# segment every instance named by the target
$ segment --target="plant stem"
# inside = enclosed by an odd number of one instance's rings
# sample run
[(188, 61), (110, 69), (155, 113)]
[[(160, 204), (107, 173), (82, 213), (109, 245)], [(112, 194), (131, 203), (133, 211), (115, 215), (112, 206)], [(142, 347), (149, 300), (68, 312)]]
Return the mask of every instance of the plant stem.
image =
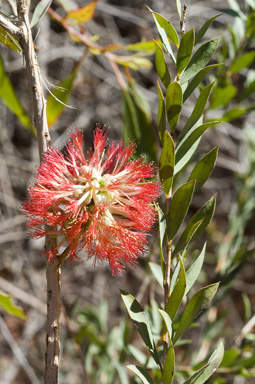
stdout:
[[(41, 74), (34, 48), (33, 40), (29, 23), (29, 10), (26, 0), (17, 0), (17, 8), (20, 25), (18, 40), (21, 45), (26, 65), (26, 73), (29, 85), (33, 107), (34, 122), (37, 134), (40, 160), (42, 161), (43, 155), (48, 149), (50, 142), (50, 138), (47, 121), (46, 110), (46, 101), (44, 97)], [(45, 384), (58, 384), (58, 379), (59, 355), (60, 339), (59, 320), (61, 304), (60, 293), (60, 268), (61, 262), (56, 258), (48, 262), (46, 266), (47, 290), (47, 333), (46, 344), (45, 367)], [(46, 236), (45, 241), (45, 253), (57, 246), (57, 241), (55, 237)]]

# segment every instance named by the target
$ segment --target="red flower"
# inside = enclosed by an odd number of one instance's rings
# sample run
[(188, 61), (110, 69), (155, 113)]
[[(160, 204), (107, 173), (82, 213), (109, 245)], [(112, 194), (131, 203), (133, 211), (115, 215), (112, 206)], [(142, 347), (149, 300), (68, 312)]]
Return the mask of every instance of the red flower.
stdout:
[(76, 129), (75, 133), (71, 133), (71, 139), (66, 147), (68, 153), (64, 156), (58, 149), (51, 147), (44, 156), (44, 160), (38, 169), (35, 183), (29, 190), (29, 197), (23, 205), (23, 212), (28, 216), (28, 226), (31, 230), (31, 237), (37, 238), (47, 235), (56, 236), (60, 238), (57, 248), (50, 251), (49, 258), (55, 257), (63, 245), (68, 249), (68, 259), (72, 260), (82, 248), (86, 248), (89, 258), (94, 257), (96, 261), (108, 260), (114, 275), (123, 271), (125, 265), (135, 265), (137, 258), (145, 252), (147, 241), (147, 236), (155, 220), (155, 211), (152, 203), (159, 195), (159, 184), (149, 179), (155, 175), (155, 167), (150, 163), (146, 163), (143, 158), (136, 160), (130, 159), (136, 150), (131, 142), (124, 147), (122, 142), (113, 144), (106, 149), (106, 131), (97, 126), (94, 136), (94, 152), (90, 151), (87, 160), (82, 150), (83, 138), (82, 132)]

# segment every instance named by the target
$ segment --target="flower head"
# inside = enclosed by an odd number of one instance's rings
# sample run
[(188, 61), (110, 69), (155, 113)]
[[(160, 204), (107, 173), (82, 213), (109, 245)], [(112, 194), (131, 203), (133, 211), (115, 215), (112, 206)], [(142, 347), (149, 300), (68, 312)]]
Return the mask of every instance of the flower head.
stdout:
[(94, 135), (94, 151), (90, 151), (86, 159), (82, 148), (83, 142), (83, 133), (76, 128), (75, 133), (71, 133), (71, 138), (66, 147), (65, 156), (58, 149), (51, 147), (45, 155), (42, 164), (38, 168), (35, 182), (29, 190), (29, 197), (23, 205), (23, 212), (28, 216), (28, 226), (31, 230), (30, 236), (36, 238), (47, 235), (56, 236), (60, 239), (57, 247), (49, 252), (49, 259), (58, 254), (60, 247), (66, 246), (69, 261), (78, 258), (77, 254), (81, 249), (86, 248), (89, 258), (94, 256), (94, 262), (108, 260), (114, 274), (123, 272), (124, 266), (136, 264), (137, 258), (143, 254), (146, 248), (147, 238), (155, 219), (155, 211), (152, 203), (159, 195), (159, 184), (151, 179), (155, 174), (155, 167), (150, 163), (146, 163), (143, 158), (136, 160), (131, 159), (136, 147), (131, 142), (124, 146), (122, 142), (112, 144), (107, 148), (106, 136), (107, 132), (98, 125)]

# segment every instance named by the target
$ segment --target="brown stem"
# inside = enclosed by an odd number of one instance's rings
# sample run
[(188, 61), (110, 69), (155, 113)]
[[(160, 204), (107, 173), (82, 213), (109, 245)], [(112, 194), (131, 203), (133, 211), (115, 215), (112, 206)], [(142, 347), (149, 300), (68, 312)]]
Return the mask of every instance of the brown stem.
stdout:
[[(17, 37), (22, 49), (26, 65), (26, 71), (33, 107), (34, 122), (37, 132), (40, 160), (42, 161), (43, 155), (47, 150), (50, 143), (50, 138), (47, 121), (46, 110), (46, 101), (44, 96), (40, 68), (37, 61), (30, 27), (28, 15), (29, 11), (26, 0), (17, 0), (17, 10), (20, 23), (19, 34)], [(59, 351), (60, 339), (59, 320), (61, 304), (60, 293), (60, 263), (57, 257), (46, 264), (47, 292), (47, 328), (45, 368), (45, 384), (58, 384)], [(46, 253), (57, 246), (57, 240), (53, 237), (47, 236), (45, 240), (45, 249)]]

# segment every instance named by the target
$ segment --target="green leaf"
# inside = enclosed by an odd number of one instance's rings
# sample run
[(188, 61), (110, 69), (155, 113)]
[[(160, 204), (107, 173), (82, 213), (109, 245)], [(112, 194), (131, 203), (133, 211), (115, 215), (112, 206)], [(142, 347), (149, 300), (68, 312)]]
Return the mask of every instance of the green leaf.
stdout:
[(215, 87), (213, 90), (212, 101), (210, 105), (210, 109), (215, 109), (219, 107), (227, 104), (236, 96), (237, 92), (237, 88), (231, 85), (224, 87)]
[(19, 307), (13, 304), (11, 296), (10, 296), (0, 293), (0, 307), (1, 307), (11, 315), (18, 317), (22, 319), (26, 319), (26, 317), (22, 309)]
[(175, 152), (174, 143), (172, 138), (168, 131), (165, 131), (163, 146), (159, 162), (159, 176), (165, 193), (168, 198), (168, 196), (172, 187), (174, 168), (175, 160)]
[(160, 39), (155, 40), (143, 41), (132, 44), (124, 45), (123, 48), (127, 50), (142, 51), (146, 50), (153, 51), (154, 53), (155, 47), (155, 42), (159, 44), (161, 44), (161, 43)]
[(215, 64), (207, 66), (200, 70), (194, 77), (184, 92), (183, 97), (183, 101), (184, 103), (191, 94), (197, 87), (201, 82), (208, 72), (217, 67), (223, 65), (223, 63), (218, 63), (220, 64)]
[(156, 161), (156, 147), (150, 110), (150, 107), (145, 97), (137, 90), (135, 81), (132, 79), (129, 83), (127, 89), (122, 89), (122, 111), (124, 126), (124, 132), (123, 134), (125, 142), (129, 141), (135, 141), (137, 146), (136, 157), (140, 157), (141, 155), (145, 155), (149, 161)]
[(197, 74), (201, 69), (205, 67), (210, 60), (216, 50), (220, 40), (220, 37), (218, 37), (205, 43), (198, 48), (198, 49), (192, 57), (188, 65), (182, 74), (180, 80), (181, 84), (183, 84), (189, 80)]
[(25, 112), (16, 95), (14, 89), (10, 80), (4, 69), (3, 63), (1, 57), (0, 58), (0, 85), (1, 83), (0, 92), (0, 97), (5, 105), (7, 106), (9, 110), (15, 114), (23, 126), (27, 128), (35, 135), (35, 131), (30, 119), (26, 112)]
[(220, 343), (209, 359), (207, 364), (200, 369), (184, 382), (183, 384), (202, 384), (206, 382), (213, 374), (219, 366), (220, 365), (224, 355), (224, 348), (223, 343)]
[(166, 308), (165, 310), (170, 317), (172, 321), (173, 321), (180, 306), (185, 293), (186, 287), (186, 277), (183, 262), (180, 256), (179, 255), (180, 271), (179, 278), (167, 303)]
[(178, 164), (178, 163), (191, 147), (202, 135), (208, 128), (211, 128), (220, 123), (220, 121), (213, 121), (201, 125), (194, 130), (192, 132), (187, 138), (185, 136), (184, 138), (177, 148), (176, 153), (176, 164)]
[(179, 38), (177, 32), (171, 23), (165, 18), (159, 14), (155, 12), (152, 11), (153, 16), (157, 21), (157, 22), (160, 26), (162, 28), (166, 31), (167, 36), (178, 48), (179, 46)]
[(173, 240), (185, 218), (192, 199), (195, 188), (195, 182), (191, 181), (181, 186), (173, 195), (168, 216), (167, 217), (168, 238), (171, 242)]
[(170, 75), (167, 68), (163, 51), (159, 45), (155, 42), (155, 64), (157, 72), (162, 82), (166, 88), (167, 88), (171, 81)]
[(176, 0), (176, 7), (177, 11), (180, 21), (182, 20), (182, 7), (181, 2), (180, 0)]
[(197, 148), (199, 144), (200, 140), (200, 137), (192, 146), (188, 151), (184, 157), (183, 155), (183, 157), (176, 165), (174, 169), (174, 176), (178, 174), (183, 168), (187, 166)]
[(5, 31), (3, 27), (0, 26), (0, 42), (2, 43), (9, 48), (13, 50), (17, 50), (18, 52), (22, 52), (22, 49), (19, 43), (15, 38)]
[(47, 100), (47, 106), (46, 111), (47, 115), (47, 119), (49, 127), (51, 127), (57, 120), (60, 116), (66, 106), (67, 103), (70, 95), (72, 91), (72, 88), (75, 77), (77, 73), (77, 67), (75, 66), (74, 70), (69, 74), (67, 78), (63, 80), (49, 96)]
[(159, 205), (156, 205), (156, 210), (158, 215), (159, 233), (159, 237), (160, 255), (160, 260), (162, 272), (162, 280), (164, 275), (165, 277), (165, 266), (163, 250), (163, 244), (166, 232), (166, 221), (164, 215), (164, 214), (160, 208)]
[(187, 305), (182, 316), (179, 326), (174, 336), (173, 343), (174, 345), (176, 342), (190, 326), (194, 320), (209, 304), (213, 298), (217, 291), (219, 284), (220, 283), (216, 283), (205, 287), (196, 292)]
[(141, 380), (143, 384), (154, 384), (152, 379), (148, 372), (142, 367), (135, 365), (128, 365), (127, 368), (137, 375)]
[(170, 44), (166, 33), (165, 29), (161, 27), (157, 20), (154, 13), (152, 13), (154, 19), (158, 32), (160, 39), (166, 52), (174, 63), (176, 62), (176, 60)]
[(164, 136), (166, 129), (166, 114), (164, 97), (161, 89), (158, 82), (157, 81), (158, 95), (159, 102), (158, 107), (158, 113), (157, 124), (159, 137), (162, 144), (163, 144)]
[(185, 294), (186, 296), (196, 281), (201, 271), (204, 259), (206, 247), (206, 243), (205, 243), (202, 250), (200, 254), (197, 258), (192, 264), (188, 271), (186, 273), (186, 287)]
[(196, 191), (202, 187), (202, 186), (207, 180), (210, 176), (215, 166), (216, 161), (218, 152), (218, 147), (216, 147), (212, 150), (202, 158), (194, 168), (191, 173), (188, 181), (195, 180), (196, 180), (195, 191)]
[(163, 289), (163, 280), (162, 269), (160, 265), (152, 262), (149, 262), (149, 266), (151, 270), (151, 271), (154, 276), (156, 280)]
[(254, 62), (255, 58), (255, 53), (254, 51), (250, 51), (245, 53), (236, 59), (231, 66), (229, 70), (230, 72), (235, 73), (239, 72), (240, 71), (244, 68), (247, 68)]
[(223, 14), (218, 14), (212, 17), (208, 20), (205, 23), (201, 28), (197, 34), (196, 35), (195, 40), (195, 44), (199, 43), (202, 38), (210, 26), (213, 21), (217, 18)]
[(180, 115), (182, 104), (182, 88), (180, 84), (176, 81), (170, 84), (167, 89), (166, 96), (166, 110), (168, 122), (172, 132), (173, 132), (178, 122)]
[(184, 34), (181, 39), (180, 44), (177, 55), (177, 60), (176, 64), (177, 68), (177, 77), (179, 78), (184, 69), (186, 68), (188, 64), (193, 51), (195, 35), (194, 33), (194, 29), (191, 29), (185, 33)]
[(52, 0), (41, 0), (36, 6), (36, 7), (33, 14), (32, 19), (30, 23), (30, 28), (32, 29), (43, 17), (47, 11), (50, 6), (52, 2)]
[(185, 125), (182, 130), (179, 136), (179, 139), (182, 139), (200, 118), (204, 111), (206, 104), (211, 93), (214, 82), (213, 82), (208, 85), (209, 86), (204, 87), (199, 96), (196, 103), (192, 113), (190, 117)]
[(153, 338), (149, 323), (146, 318), (144, 310), (138, 302), (133, 296), (122, 290), (120, 290), (122, 299), (125, 305), (130, 317), (133, 321), (137, 328), (147, 348), (158, 366), (161, 367), (161, 364), (159, 358)]
[(166, 328), (167, 331), (169, 335), (170, 340), (172, 336), (172, 321), (170, 317), (166, 311), (160, 309), (157, 311), (159, 311), (164, 321)]
[(193, 215), (184, 231), (178, 241), (173, 252), (173, 257), (183, 250), (189, 241), (190, 235), (190, 231), (191, 229), (194, 225), (202, 220), (202, 222), (192, 238), (192, 242), (194, 242), (201, 234), (206, 228), (210, 222), (213, 216), (215, 208), (216, 197), (214, 195), (208, 202)]
[(175, 355), (173, 346), (170, 340), (170, 343), (165, 361), (163, 372), (163, 384), (171, 384), (174, 376), (175, 366)]

